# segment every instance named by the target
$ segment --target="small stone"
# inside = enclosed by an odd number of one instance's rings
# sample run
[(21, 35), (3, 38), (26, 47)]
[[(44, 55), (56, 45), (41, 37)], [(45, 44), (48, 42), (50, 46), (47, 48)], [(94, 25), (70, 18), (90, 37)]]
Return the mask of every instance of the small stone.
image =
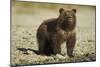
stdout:
[(56, 57), (60, 59), (65, 59), (65, 57), (59, 54), (57, 54)]
[(28, 55), (29, 53), (27, 51), (23, 51), (23, 55), (24, 54)]

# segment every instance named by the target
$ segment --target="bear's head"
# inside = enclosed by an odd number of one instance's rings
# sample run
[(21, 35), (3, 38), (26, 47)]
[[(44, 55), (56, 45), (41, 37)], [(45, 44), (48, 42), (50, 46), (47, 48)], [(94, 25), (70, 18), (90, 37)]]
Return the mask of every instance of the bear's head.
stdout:
[(60, 13), (59, 17), (60, 21), (65, 22), (65, 24), (69, 25), (69, 26), (76, 23), (76, 9), (66, 10), (65, 10), (62, 8), (59, 9), (59, 15)]

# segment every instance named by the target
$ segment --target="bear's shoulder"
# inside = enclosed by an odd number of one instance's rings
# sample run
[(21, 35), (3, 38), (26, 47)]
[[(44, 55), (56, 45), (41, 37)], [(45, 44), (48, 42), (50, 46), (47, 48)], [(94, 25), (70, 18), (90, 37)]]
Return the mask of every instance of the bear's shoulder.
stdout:
[(50, 18), (52, 19), (47, 19), (42, 22), (45, 23), (46, 24), (47, 23), (51, 23), (49, 22), (53, 23), (51, 22), (56, 22), (57, 18)]

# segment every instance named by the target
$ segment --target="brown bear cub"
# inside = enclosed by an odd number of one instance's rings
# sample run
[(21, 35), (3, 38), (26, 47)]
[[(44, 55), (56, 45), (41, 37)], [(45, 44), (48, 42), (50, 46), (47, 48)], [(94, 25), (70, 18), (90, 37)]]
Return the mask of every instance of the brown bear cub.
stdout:
[(66, 42), (67, 53), (69, 57), (73, 57), (73, 50), (75, 45), (76, 39), (76, 34), (75, 30), (76, 24), (76, 9), (69, 10), (65, 10), (62, 8), (59, 9), (59, 14), (58, 18), (49, 19), (44, 21), (39, 27), (37, 31), (37, 38), (39, 46), (39, 50), (40, 54), (49, 55), (53, 55), (62, 53), (61, 52), (61, 44), (64, 42)]

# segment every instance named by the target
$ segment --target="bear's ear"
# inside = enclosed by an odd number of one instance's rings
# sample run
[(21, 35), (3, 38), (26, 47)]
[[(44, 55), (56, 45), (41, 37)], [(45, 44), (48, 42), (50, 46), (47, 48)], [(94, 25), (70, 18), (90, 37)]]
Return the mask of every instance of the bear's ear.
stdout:
[(62, 8), (61, 8), (59, 9), (59, 13), (61, 13), (65, 10)]
[(73, 12), (76, 13), (76, 9), (72, 9)]

